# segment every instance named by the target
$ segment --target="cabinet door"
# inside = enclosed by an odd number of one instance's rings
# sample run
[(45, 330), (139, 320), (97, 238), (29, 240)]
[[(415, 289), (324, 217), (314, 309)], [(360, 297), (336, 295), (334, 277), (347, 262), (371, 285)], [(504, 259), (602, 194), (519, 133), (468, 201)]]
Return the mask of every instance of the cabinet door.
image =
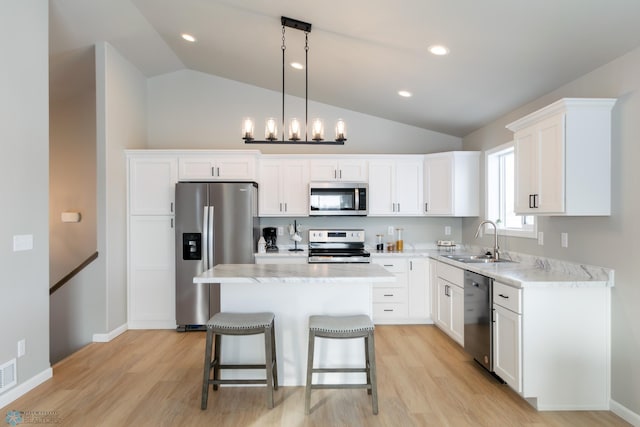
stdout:
[(450, 289), (452, 286), (446, 281), (438, 277), (437, 282), (437, 309), (435, 317), (435, 324), (448, 334), (449, 334), (451, 322), (451, 308)]
[(172, 328), (176, 327), (175, 306), (175, 231), (173, 227), (173, 216), (130, 216), (129, 233), (129, 256), (128, 313), (129, 328), (145, 328), (156, 329)]
[(408, 283), (408, 304), (409, 317), (416, 318), (428, 318), (430, 315), (430, 297), (428, 260), (423, 258), (414, 258), (409, 260)]
[(519, 131), (514, 135), (515, 199), (515, 213), (529, 213), (537, 211), (533, 206), (534, 198), (538, 191), (537, 184), (538, 152), (537, 135), (536, 128), (533, 126)]
[(387, 161), (370, 161), (369, 166), (369, 216), (382, 215), (387, 216), (394, 214), (394, 202), (395, 170), (393, 162)]
[(177, 179), (177, 158), (151, 157), (129, 158), (129, 214), (134, 215), (172, 215), (174, 208), (175, 186)]
[(453, 156), (438, 155), (436, 156), (426, 156), (424, 166), (424, 211), (425, 215), (449, 215), (453, 213)]
[(463, 288), (453, 285), (450, 287), (451, 303), (451, 337), (461, 345), (464, 346), (464, 295)]
[(308, 194), (309, 190), (309, 171), (308, 162), (304, 161), (290, 161), (283, 165), (282, 181), (283, 195), (283, 205), (284, 209), (283, 214), (286, 216), (308, 216), (309, 210)]
[(334, 181), (339, 179), (338, 166), (337, 160), (333, 159), (312, 159), (309, 164), (310, 168), (310, 181)]
[(495, 373), (517, 392), (522, 392), (521, 365), (521, 315), (494, 304), (494, 321), (493, 326), (494, 330), (493, 345), (494, 369)]
[(564, 196), (565, 180), (565, 173), (564, 114), (559, 114), (543, 121), (538, 126), (539, 153), (538, 170), (538, 207), (535, 211), (542, 213), (561, 213), (565, 211), (565, 200)]
[(181, 157), (179, 160), (179, 178), (181, 181), (196, 180), (212, 180), (216, 178), (216, 163), (214, 158), (201, 156), (203, 157)]
[(216, 164), (216, 178), (222, 180), (256, 180), (256, 158), (249, 156), (223, 156), (218, 158)]
[(368, 177), (368, 165), (367, 161), (363, 160), (350, 159), (348, 160), (343, 160), (339, 161), (338, 166), (338, 178), (343, 181), (356, 182), (366, 182)]
[(423, 162), (421, 158), (414, 160), (401, 160), (396, 163), (395, 168), (395, 181), (394, 179), (395, 191), (396, 215), (409, 216), (418, 216), (422, 214), (423, 188)]
[(263, 160), (260, 166), (259, 191), (259, 212), (260, 216), (273, 216), (282, 214), (282, 205), (284, 197), (281, 182), (282, 167), (279, 162)]

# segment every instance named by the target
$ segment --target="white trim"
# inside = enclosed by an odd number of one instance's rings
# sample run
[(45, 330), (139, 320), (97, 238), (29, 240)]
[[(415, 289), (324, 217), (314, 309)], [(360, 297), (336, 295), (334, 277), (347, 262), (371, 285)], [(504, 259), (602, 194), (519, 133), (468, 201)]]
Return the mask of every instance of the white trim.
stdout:
[(133, 321), (128, 321), (128, 329), (151, 329), (155, 330), (166, 329), (176, 329), (177, 325), (175, 320), (171, 321), (167, 320), (137, 320)]
[[(489, 156), (496, 155), (511, 149), (514, 149), (514, 140), (508, 142), (492, 148), (485, 151), (485, 160), (484, 164), (485, 168), (484, 174), (485, 194), (485, 210), (484, 208), (485, 217), (490, 219), (488, 199), (489, 177), (488, 169), (489, 165)], [(498, 225), (498, 236), (502, 236), (526, 238), (537, 239), (538, 235), (538, 221), (535, 217), (533, 227), (530, 229), (522, 229), (508, 228)], [(493, 227), (484, 234), (493, 235), (494, 233)]]
[(16, 386), (0, 396), (0, 407), (5, 407), (14, 401), (49, 379), (53, 377), (53, 371), (51, 367), (49, 367), (31, 378)]
[(110, 341), (126, 331), (128, 328), (126, 323), (105, 334), (93, 334), (93, 339), (92, 337), (93, 342), (110, 342)]
[(631, 424), (636, 427), (640, 427), (640, 414), (634, 412), (617, 402), (611, 399), (610, 404), (610, 410), (615, 414)]

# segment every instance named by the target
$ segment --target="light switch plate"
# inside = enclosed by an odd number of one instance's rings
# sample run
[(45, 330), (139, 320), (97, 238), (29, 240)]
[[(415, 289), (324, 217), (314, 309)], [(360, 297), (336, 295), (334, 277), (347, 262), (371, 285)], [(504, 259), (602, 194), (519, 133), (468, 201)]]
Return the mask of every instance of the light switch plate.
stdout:
[(538, 232), (538, 245), (542, 246), (543, 244), (544, 246), (544, 235), (542, 231)]
[(568, 247), (568, 233), (564, 232), (562, 233), (561, 234), (561, 247), (566, 248)]
[(444, 231), (445, 235), (451, 235), (451, 227), (449, 226), (445, 226), (445, 230)]
[(13, 235), (13, 252), (32, 250), (33, 248), (33, 235), (29, 234), (30, 235)]

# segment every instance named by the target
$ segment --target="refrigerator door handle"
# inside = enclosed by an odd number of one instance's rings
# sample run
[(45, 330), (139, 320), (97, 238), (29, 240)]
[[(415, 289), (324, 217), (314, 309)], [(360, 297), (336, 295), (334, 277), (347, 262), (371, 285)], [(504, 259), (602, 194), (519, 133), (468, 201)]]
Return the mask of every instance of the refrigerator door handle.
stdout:
[(208, 206), (204, 206), (203, 219), (202, 237), (202, 241), (203, 251), (202, 249), (203, 257), (203, 266), (204, 270), (208, 270), (209, 258), (208, 253), (209, 231), (209, 223)]
[(208, 232), (209, 239), (207, 243), (208, 243), (208, 262), (207, 269), (214, 268), (214, 258), (214, 206), (208, 206), (209, 211), (208, 214), (209, 215), (208, 226), (209, 227)]

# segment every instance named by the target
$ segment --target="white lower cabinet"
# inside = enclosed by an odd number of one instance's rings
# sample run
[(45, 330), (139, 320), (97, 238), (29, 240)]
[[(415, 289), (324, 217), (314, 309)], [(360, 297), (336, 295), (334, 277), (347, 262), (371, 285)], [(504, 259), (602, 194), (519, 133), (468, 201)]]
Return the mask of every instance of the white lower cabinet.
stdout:
[(522, 392), (521, 372), (522, 356), (521, 352), (522, 338), (522, 324), (521, 293), (519, 289), (513, 288), (496, 281), (493, 285), (493, 349), (494, 369), (495, 373), (517, 392)]
[(396, 281), (387, 283), (374, 283), (373, 288), (373, 319), (375, 324), (420, 324), (431, 323), (430, 304), (429, 268), (427, 259), (418, 257), (405, 257), (400, 254), (391, 256), (377, 256), (373, 254), (372, 262), (380, 265), (396, 276)]
[(464, 340), (464, 270), (449, 265), (441, 262), (437, 262), (436, 267), (437, 286), (436, 303), (436, 312), (434, 315), (435, 324), (463, 347)]
[(131, 216), (129, 220), (129, 283), (133, 285), (128, 287), (128, 328), (133, 329), (172, 329), (176, 327), (175, 308), (175, 230), (173, 225), (174, 217), (168, 216)]

